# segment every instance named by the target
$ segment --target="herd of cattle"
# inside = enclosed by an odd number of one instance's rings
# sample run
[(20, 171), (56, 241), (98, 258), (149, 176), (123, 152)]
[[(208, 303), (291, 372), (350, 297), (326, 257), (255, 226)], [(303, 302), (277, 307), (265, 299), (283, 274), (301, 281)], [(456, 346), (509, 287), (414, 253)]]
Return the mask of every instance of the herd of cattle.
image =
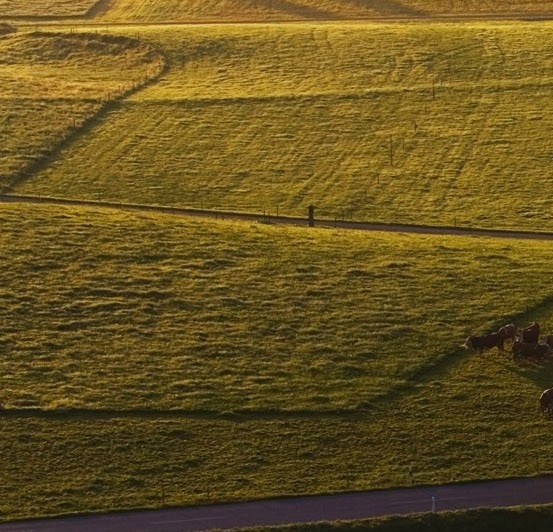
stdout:
[[(512, 323), (504, 326), (494, 332), (479, 336), (469, 336), (463, 345), (467, 348), (475, 351), (481, 353), (485, 350), (497, 348), (500, 353), (504, 353), (505, 349), (505, 344), (507, 341), (511, 342), (513, 357), (518, 360), (525, 359), (531, 359), (541, 361), (544, 357), (553, 355), (553, 334), (541, 335), (540, 327), (538, 323), (534, 322), (524, 328), (519, 329)], [(550, 417), (553, 417), (553, 388), (544, 390), (540, 397), (539, 403), (542, 414), (546, 414)]]

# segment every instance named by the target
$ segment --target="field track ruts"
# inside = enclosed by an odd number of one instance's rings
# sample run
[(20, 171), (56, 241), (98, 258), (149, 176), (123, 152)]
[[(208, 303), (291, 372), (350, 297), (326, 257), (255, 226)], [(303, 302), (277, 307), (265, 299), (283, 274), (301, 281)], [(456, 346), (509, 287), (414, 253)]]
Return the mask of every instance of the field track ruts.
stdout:
[[(304, 226), (309, 226), (308, 218), (273, 215), (269, 213), (252, 213), (175, 207), (90, 200), (84, 200), (9, 194), (0, 194), (0, 202), (13, 203), (43, 204), (72, 206), (77, 207), (81, 206), (98, 208), (145, 212), (183, 216), (190, 216), (226, 220), (247, 221), (258, 223)], [(318, 219), (315, 215), (314, 227), (372, 231), (444, 235), (535, 240), (553, 240), (553, 233), (547, 232), (488, 229), (466, 227), (395, 224), (365, 221), (354, 221), (339, 219)]]

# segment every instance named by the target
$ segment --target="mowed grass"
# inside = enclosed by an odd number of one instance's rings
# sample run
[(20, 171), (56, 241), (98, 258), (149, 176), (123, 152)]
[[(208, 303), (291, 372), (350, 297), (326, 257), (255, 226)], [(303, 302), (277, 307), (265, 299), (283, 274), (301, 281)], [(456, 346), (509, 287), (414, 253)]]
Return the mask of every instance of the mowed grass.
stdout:
[(0, 15), (2, 18), (23, 17), (71, 17), (84, 16), (97, 2), (94, 0), (42, 0), (38, 2), (35, 0), (0, 0)]
[(50, 514), (365, 489), (409, 484), (409, 466), (418, 484), (543, 473), (553, 469), (548, 450), (551, 423), (537, 415), (537, 399), (553, 377), (551, 363), (515, 363), (508, 354), (470, 354), (459, 347), (467, 333), (493, 329), (513, 318), (520, 326), (536, 318), (546, 332), (552, 328), (550, 269), (551, 243), (541, 242), (355, 232), (274, 226), (88, 209), (0, 204), (1, 244), (2, 402), (0, 453), (3, 458), (0, 509), (2, 519)]
[(404, 24), (330, 23), (282, 25), (217, 25), (140, 29), (142, 38), (165, 50), (172, 66), (157, 83), (127, 99), (99, 125), (60, 154), (60, 159), (17, 190), (24, 193), (247, 211), (305, 215), (308, 205), (316, 205), (316, 216), (377, 221), (553, 230), (553, 183), (549, 164), (553, 151), (550, 91), (553, 80), (553, 24)]
[(57, 149), (81, 132), (102, 109), (157, 75), (163, 67), (163, 57), (149, 45), (125, 37), (93, 34), (69, 34), (33, 32), (11, 34), (0, 39), (0, 154), (0, 188), (5, 188), (24, 178), (38, 166), (48, 160)]
[(507, 0), (500, 3), (490, 1), (476, 2), (472, 0), (419, 0), (367, 2), (346, 2), (338, 0), (302, 0), (291, 2), (279, 0), (254, 0), (247, 2), (236, 0), (230, 0), (223, 2), (215, 0), (157, 0), (153, 1), (135, 0), (115, 0), (104, 13), (104, 18), (108, 20), (141, 21), (226, 21), (309, 20), (349, 19), (383, 17), (423, 17), (439, 15), (494, 14), (524, 14), (551, 12), (551, 4), (544, 0)]

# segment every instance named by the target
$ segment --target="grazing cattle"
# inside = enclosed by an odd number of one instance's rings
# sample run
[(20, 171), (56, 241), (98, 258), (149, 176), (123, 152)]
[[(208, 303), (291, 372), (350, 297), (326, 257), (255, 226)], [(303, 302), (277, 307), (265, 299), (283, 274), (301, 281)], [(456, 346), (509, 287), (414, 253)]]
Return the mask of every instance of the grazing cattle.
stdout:
[(517, 327), (512, 323), (509, 324), (501, 327), (498, 331), (498, 333), (502, 334), (505, 340), (509, 339), (513, 341), (516, 337), (517, 331)]
[(477, 336), (469, 336), (464, 343), (464, 347), (468, 348), (481, 353), (485, 350), (491, 349), (497, 347), (499, 352), (504, 352), (504, 335), (498, 332), (485, 335)]
[(540, 402), (540, 409), (542, 414), (547, 414), (550, 418), (553, 412), (553, 388), (551, 388), (546, 390), (541, 394), (539, 402)]
[(539, 339), (540, 331), (540, 327), (538, 323), (534, 322), (528, 326), (520, 330), (518, 339), (522, 342), (527, 343), (537, 343)]
[(523, 342), (516, 340), (513, 345), (513, 357), (518, 358), (532, 358), (540, 360), (546, 356), (550, 356), (553, 351), (553, 349), (550, 345), (543, 343), (533, 343)]

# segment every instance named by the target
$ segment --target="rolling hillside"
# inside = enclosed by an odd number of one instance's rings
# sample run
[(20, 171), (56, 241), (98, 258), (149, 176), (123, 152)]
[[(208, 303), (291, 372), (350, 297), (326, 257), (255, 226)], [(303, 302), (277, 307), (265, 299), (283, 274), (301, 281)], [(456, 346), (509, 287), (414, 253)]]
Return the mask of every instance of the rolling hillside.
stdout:
[[(551, 243), (480, 238), (405, 235), (229, 222), (99, 208), (0, 203), (0, 310), (2, 366), (0, 389), (1, 519), (365, 489), (551, 473), (550, 422), (537, 413), (537, 397), (553, 380), (551, 360), (515, 362), (509, 353), (472, 354), (459, 347), (467, 335), (495, 329), (508, 322), (540, 321), (545, 332), (553, 332)], [(18, 32), (0, 38), (0, 188), (20, 193), (194, 207), (235, 210), (303, 215), (313, 203), (319, 216), (415, 223), (553, 230), (552, 139), (553, 23), (472, 21), (468, 23), (345, 21), (369, 17), (430, 17), (447, 13), (501, 16), (510, 13), (543, 13), (549, 3), (504, 2), (500, 11), (490, 2), (342, 2), (328, 0), (227, 2), (43, 2), (0, 2), (4, 19), (14, 18)], [(158, 21), (223, 21), (227, 24), (140, 25)]]
[(408, 485), (410, 466), (417, 484), (535, 474), (553, 469), (549, 450), (550, 423), (537, 415), (537, 397), (553, 376), (551, 363), (517, 363), (507, 354), (473, 355), (458, 347), (466, 334), (493, 328), (512, 318), (521, 324), (534, 318), (551, 331), (550, 243), (380, 234), (273, 226), (79, 208), (0, 204), (2, 263), (1, 272), (3, 373), (1, 379), (0, 454), (5, 457), (0, 492), (0, 515), (3, 519), (38, 515), (206, 502)]
[(552, 25), (525, 23), (443, 25), (337, 23), (321, 25), (243, 25), (143, 28), (140, 38), (165, 51), (171, 69), (154, 85), (126, 100), (87, 135), (69, 146), (59, 159), (16, 189), (23, 193), (218, 209), (305, 215), (309, 204), (316, 205), (318, 217), (394, 222), (553, 230), (553, 193), (550, 167), (552, 119), (550, 89), (553, 82)]

